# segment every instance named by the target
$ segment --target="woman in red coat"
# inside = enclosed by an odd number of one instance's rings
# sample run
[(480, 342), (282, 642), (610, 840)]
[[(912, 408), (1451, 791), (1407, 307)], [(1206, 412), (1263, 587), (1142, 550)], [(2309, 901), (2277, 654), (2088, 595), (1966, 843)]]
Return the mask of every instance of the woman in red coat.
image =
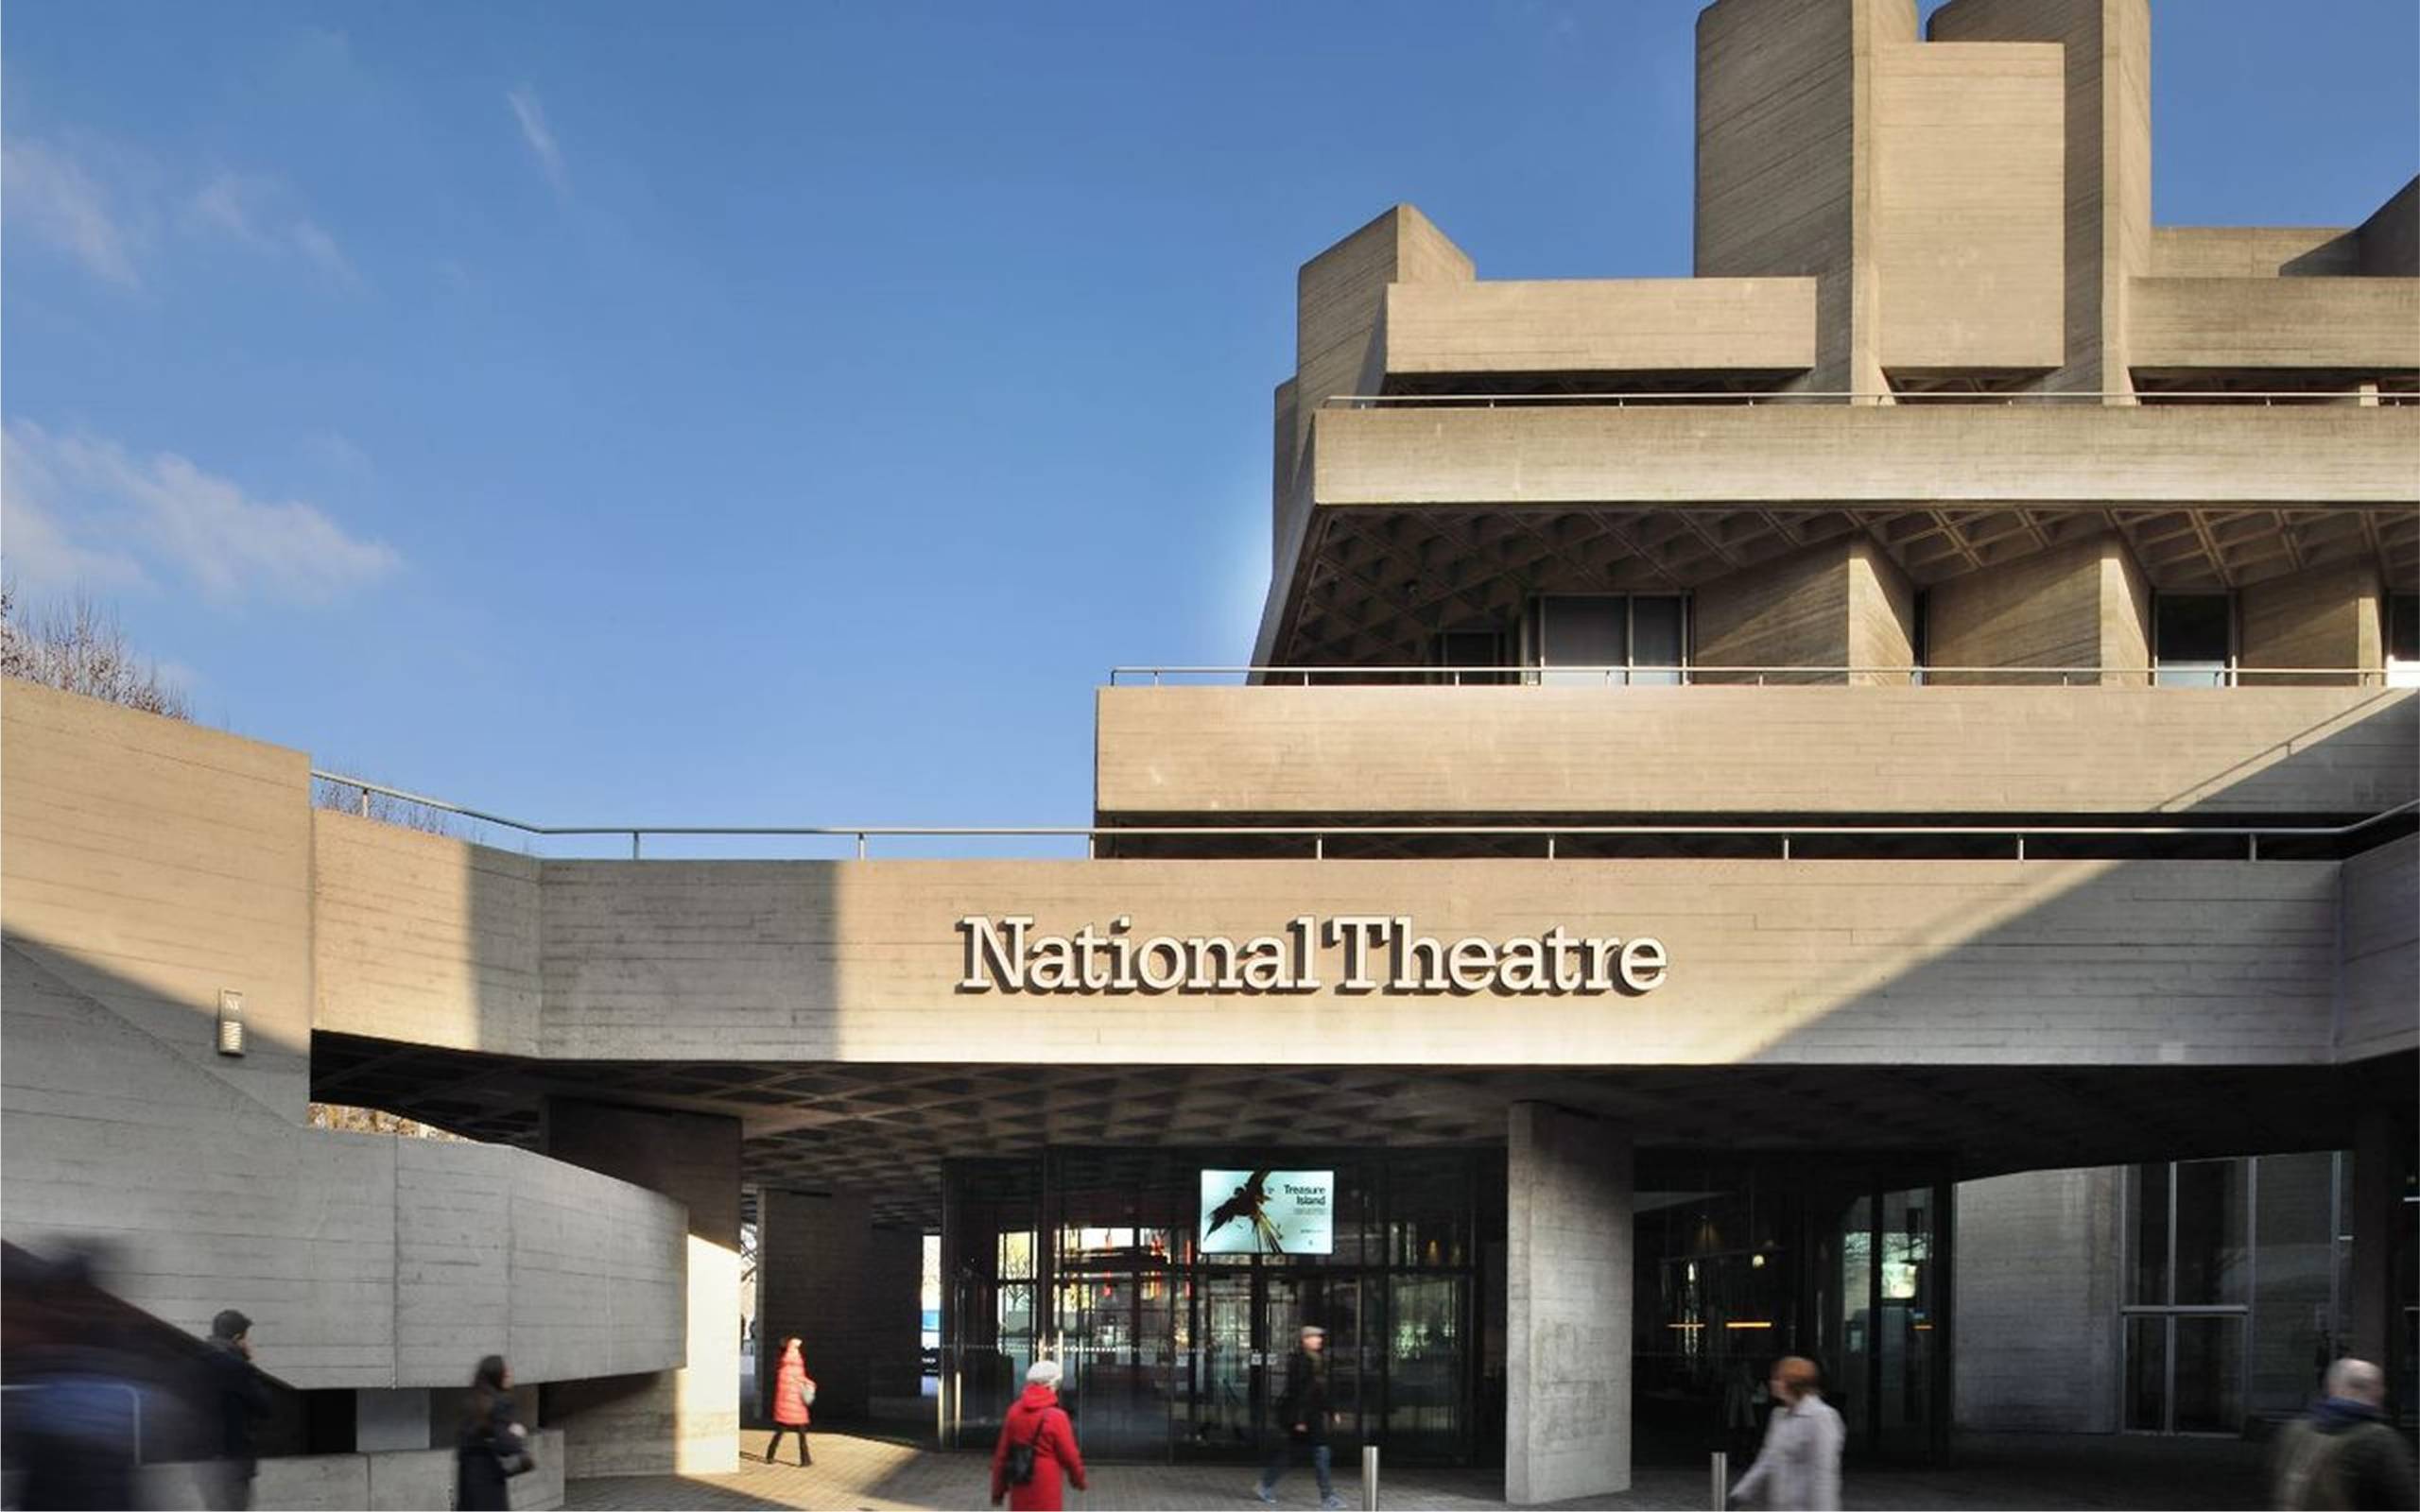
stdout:
[(775, 1427), (764, 1456), (768, 1464), (773, 1463), (778, 1446), (785, 1432), (797, 1434), (801, 1467), (812, 1464), (806, 1434), (816, 1384), (804, 1370), (801, 1339), (794, 1336), (785, 1339), (772, 1396), (771, 1412)]
[[(1029, 1368), (1023, 1396), (1008, 1410), (992, 1465), (991, 1503), (996, 1506), (1006, 1495), (1011, 1512), (1060, 1512), (1063, 1507), (1063, 1473), (1080, 1491), (1087, 1488), (1085, 1471), (1067, 1413), (1058, 1405), (1057, 1388), (1063, 1371), (1056, 1362), (1044, 1360)], [(1024, 1485), (1011, 1484), (1010, 1469), (1015, 1448), (1031, 1448), (1032, 1475)]]

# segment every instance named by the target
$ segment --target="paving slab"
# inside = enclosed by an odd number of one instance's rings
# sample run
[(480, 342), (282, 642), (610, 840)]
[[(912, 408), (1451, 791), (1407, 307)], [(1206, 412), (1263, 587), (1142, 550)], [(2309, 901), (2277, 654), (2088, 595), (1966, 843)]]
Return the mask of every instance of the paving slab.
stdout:
[[(1966, 1435), (1938, 1465), (1852, 1466), (1844, 1480), (1844, 1506), (1881, 1512), (1919, 1509), (2164, 1509), (2255, 1508), (2266, 1505), (2259, 1446), (2234, 1440), (2184, 1440), (2034, 1435)], [(751, 1457), (730, 1475), (609, 1477), (572, 1483), (564, 1506), (608, 1512), (646, 1508), (798, 1508), (890, 1512), (894, 1509), (979, 1509), (986, 1505), (989, 1460), (977, 1453), (939, 1452), (903, 1440), (833, 1431), (814, 1435), (812, 1466), (773, 1465)], [(1095, 1466), (1091, 1492), (1068, 1497), (1070, 1512), (1178, 1512), (1182, 1509), (1254, 1509), (1249, 1466), (1111, 1464)], [(1403, 1469), (1384, 1472), (1381, 1497), (1387, 1511), (1503, 1509), (1501, 1470)], [(1707, 1477), (1703, 1467), (1644, 1466), (1628, 1492), (1552, 1503), (1568, 1509), (1694, 1509), (1707, 1505)], [(1278, 1488), (1280, 1507), (1313, 1509), (1319, 1501), (1307, 1469), (1298, 1469)], [(1349, 1507), (1361, 1505), (1357, 1474), (1339, 1474), (1336, 1486)], [(742, 1440), (752, 1456), (763, 1441), (752, 1430)]]

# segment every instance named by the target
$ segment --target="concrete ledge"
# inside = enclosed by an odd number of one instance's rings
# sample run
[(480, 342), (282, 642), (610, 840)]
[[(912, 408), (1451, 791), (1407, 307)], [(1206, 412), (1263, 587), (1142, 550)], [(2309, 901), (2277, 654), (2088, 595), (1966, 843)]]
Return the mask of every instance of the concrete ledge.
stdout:
[[(318, 1509), (367, 1508), (378, 1512), (453, 1507), (457, 1490), (456, 1452), (450, 1448), (368, 1453), (276, 1457), (259, 1462), (252, 1505), (262, 1512), (314, 1512)], [(543, 1430), (532, 1435), (536, 1469), (509, 1483), (515, 1512), (558, 1508), (564, 1504), (563, 1445), (560, 1431)], [(201, 1486), (209, 1467), (192, 1462), (146, 1466), (140, 1477), (147, 1504), (166, 1506), (203, 1505)]]
[(2128, 312), (2131, 366), (2137, 369), (2299, 369), (2368, 370), (2420, 369), (2420, 280), (2402, 278), (2186, 277), (2133, 279)]
[(2420, 746), (2420, 695), (2408, 690), (2291, 687), (2207, 690), (2135, 687), (1105, 687), (1097, 694), (1096, 809), (1104, 816), (1215, 815), (1762, 813), (2374, 813), (2418, 797), (2411, 753)]
[(1423, 406), (1321, 410), (1314, 419), (1313, 501), (1318, 506), (1695, 504), (1716, 508), (1772, 506), (1988, 504), (2174, 508), (2187, 502), (2207, 505), (2409, 505), (2415, 495), (2411, 458), (2420, 453), (2420, 407), (2048, 404), (1858, 405), (1815, 404), (1485, 408)]
[(1815, 280), (1811, 278), (1688, 279), (1523, 281), (1392, 284), (1387, 288), (1383, 331), (1385, 369), (1389, 374), (1669, 371), (1804, 371), (1815, 361)]

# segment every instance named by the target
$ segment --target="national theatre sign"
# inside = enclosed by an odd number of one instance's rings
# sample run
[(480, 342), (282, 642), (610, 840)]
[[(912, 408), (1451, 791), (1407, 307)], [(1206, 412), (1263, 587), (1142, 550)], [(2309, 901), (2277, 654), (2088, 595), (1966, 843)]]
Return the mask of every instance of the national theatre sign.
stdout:
[(1416, 934), (1409, 916), (1296, 916), (1277, 933), (1251, 936), (1133, 935), (1130, 916), (1117, 916), (1104, 930), (1088, 923), (1071, 935), (1036, 933), (1032, 916), (963, 916), (956, 924), (964, 941), (964, 973), (956, 989), (971, 993), (1305, 993), (1330, 989), (1342, 993), (1555, 995), (1649, 992), (1664, 983), (1669, 964), (1664, 945), (1651, 936), (1574, 936), (1558, 924), (1534, 936), (1443, 938)]

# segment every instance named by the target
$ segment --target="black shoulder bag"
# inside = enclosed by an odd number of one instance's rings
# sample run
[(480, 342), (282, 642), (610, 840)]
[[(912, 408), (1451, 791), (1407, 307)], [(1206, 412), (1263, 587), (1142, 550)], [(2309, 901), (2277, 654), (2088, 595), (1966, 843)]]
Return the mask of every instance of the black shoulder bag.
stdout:
[(1034, 1475), (1040, 1441), (1047, 1428), (1047, 1408), (1038, 1418), (1036, 1429), (1030, 1442), (1011, 1445), (1007, 1469), (1007, 1480), (1009, 1484), (1021, 1486), (1030, 1484)]

